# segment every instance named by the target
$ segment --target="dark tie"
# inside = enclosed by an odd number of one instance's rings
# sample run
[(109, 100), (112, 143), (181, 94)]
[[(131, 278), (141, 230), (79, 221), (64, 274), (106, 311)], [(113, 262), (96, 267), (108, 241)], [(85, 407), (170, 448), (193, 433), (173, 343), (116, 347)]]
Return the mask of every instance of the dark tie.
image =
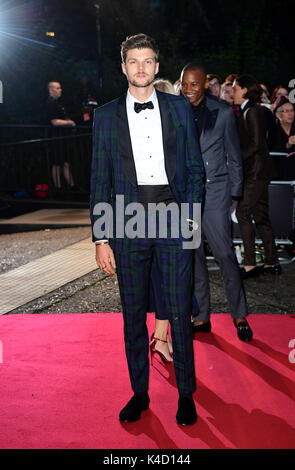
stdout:
[(134, 105), (134, 109), (136, 113), (138, 113), (143, 110), (148, 109), (154, 109), (154, 105), (153, 105), (152, 101), (150, 101), (145, 103), (141, 103), (135, 102)]

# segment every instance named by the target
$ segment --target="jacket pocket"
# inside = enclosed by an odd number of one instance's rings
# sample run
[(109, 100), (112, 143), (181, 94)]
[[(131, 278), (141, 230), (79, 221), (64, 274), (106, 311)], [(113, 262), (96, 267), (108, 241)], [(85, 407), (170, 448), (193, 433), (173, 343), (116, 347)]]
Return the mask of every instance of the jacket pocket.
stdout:
[(226, 173), (222, 173), (222, 174), (215, 175), (215, 178), (225, 176), (229, 174), (227, 171)]

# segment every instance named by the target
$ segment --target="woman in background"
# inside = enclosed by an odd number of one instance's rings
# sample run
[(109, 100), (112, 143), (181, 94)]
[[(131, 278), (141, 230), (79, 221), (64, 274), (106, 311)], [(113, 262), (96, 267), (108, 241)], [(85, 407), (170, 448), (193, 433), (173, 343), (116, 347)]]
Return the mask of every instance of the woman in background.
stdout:
[[(155, 311), (157, 316), (155, 320), (155, 330), (151, 337), (150, 347), (151, 355), (157, 354), (164, 363), (173, 362), (172, 356), (173, 352), (172, 343), (168, 332), (169, 326), (169, 320), (167, 320), (167, 314), (163, 309), (164, 307), (162, 303), (160, 286), (161, 280), (158, 274), (156, 265), (152, 264), (151, 273), (150, 305), (150, 311)], [(159, 78), (154, 81), (154, 86), (157, 90), (165, 93), (176, 94), (173, 84), (168, 80)], [(162, 315), (165, 319), (161, 319)]]

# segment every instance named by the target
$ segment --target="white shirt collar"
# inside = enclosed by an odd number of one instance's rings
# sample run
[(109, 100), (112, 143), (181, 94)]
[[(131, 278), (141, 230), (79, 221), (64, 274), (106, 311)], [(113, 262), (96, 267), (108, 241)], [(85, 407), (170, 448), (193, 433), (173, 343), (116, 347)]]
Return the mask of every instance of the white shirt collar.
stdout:
[[(134, 108), (134, 103), (137, 102), (144, 103), (142, 102), (141, 102), (137, 99), (133, 97), (128, 88), (126, 99), (128, 107), (129, 106), (132, 108)], [(150, 97), (143, 102), (145, 102), (152, 101), (155, 107), (157, 103), (157, 97), (155, 87)]]
[(247, 103), (248, 103), (249, 99), (246, 99), (241, 105), (241, 109), (243, 110)]

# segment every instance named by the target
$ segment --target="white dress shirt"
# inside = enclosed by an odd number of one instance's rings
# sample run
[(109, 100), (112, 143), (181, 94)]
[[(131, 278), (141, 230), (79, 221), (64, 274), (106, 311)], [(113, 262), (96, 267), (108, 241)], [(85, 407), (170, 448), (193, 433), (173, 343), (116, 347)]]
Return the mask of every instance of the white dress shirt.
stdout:
[(241, 109), (243, 110), (247, 103), (248, 103), (249, 99), (246, 99), (241, 105)]
[(126, 98), (127, 115), (129, 127), (138, 185), (167, 185), (169, 184), (165, 168), (164, 152), (163, 148), (162, 129), (160, 111), (156, 92), (154, 88), (152, 95), (144, 102), (153, 101), (154, 109), (141, 110), (138, 114), (134, 110), (134, 103), (139, 101), (132, 96), (128, 90)]

